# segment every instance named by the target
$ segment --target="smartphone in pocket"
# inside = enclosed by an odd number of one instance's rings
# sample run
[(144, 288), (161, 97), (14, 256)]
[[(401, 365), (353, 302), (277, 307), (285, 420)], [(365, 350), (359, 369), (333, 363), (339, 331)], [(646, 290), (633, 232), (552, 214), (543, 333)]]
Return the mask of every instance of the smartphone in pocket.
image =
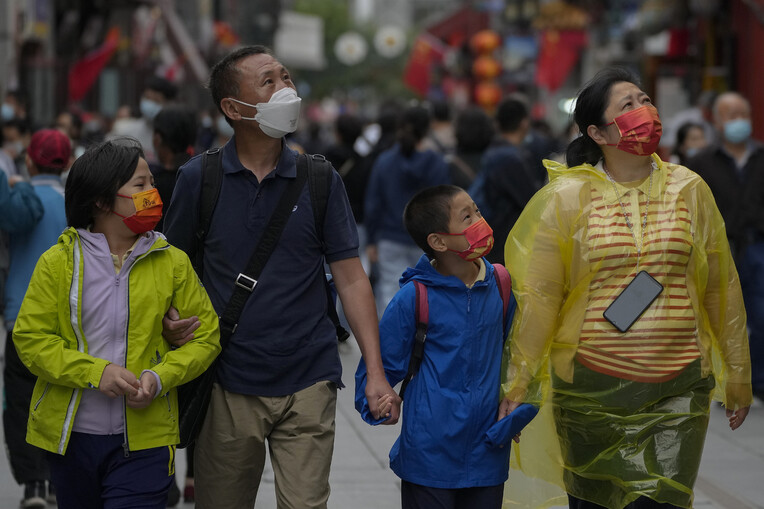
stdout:
[(663, 286), (648, 273), (644, 270), (639, 272), (623, 291), (619, 294), (603, 313), (604, 318), (606, 319), (621, 332), (626, 332), (653, 302), (663, 290)]

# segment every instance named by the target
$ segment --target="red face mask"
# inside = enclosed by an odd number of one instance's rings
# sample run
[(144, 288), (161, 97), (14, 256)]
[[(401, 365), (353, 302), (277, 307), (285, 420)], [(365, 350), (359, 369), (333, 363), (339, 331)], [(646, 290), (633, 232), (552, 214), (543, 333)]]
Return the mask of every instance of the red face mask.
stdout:
[(117, 196), (133, 200), (136, 209), (135, 213), (129, 216), (124, 216), (116, 212), (113, 213), (122, 217), (125, 224), (132, 232), (139, 235), (153, 229), (162, 217), (162, 208), (163, 204), (157, 189), (153, 188), (130, 196), (119, 194)]
[(613, 122), (605, 125), (605, 127), (614, 124), (618, 127), (621, 136), (619, 142), (615, 144), (608, 144), (626, 152), (637, 155), (649, 155), (655, 152), (659, 144), (662, 133), (662, 124), (656, 108), (651, 105), (647, 104), (643, 106), (616, 117)]
[(469, 248), (462, 251), (458, 251), (449, 249), (448, 250), (456, 253), (462, 258), (468, 261), (472, 261), (487, 255), (491, 250), (494, 244), (493, 231), (484, 218), (482, 218), (468, 227), (462, 233), (438, 233), (444, 235), (464, 236), (469, 244)]

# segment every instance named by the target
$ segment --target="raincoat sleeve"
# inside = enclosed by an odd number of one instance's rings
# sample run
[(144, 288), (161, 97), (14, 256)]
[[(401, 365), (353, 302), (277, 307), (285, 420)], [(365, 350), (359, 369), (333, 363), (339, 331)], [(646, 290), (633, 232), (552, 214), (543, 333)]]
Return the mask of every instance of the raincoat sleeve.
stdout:
[(194, 379), (206, 370), (220, 352), (218, 318), (204, 287), (192, 267), (187, 255), (178, 249), (172, 248), (178, 261), (174, 265), (174, 292), (172, 304), (182, 316), (198, 316), (202, 325), (194, 332), (193, 339), (179, 348), (170, 350), (158, 364), (151, 369), (161, 378), (163, 392)]
[[(715, 375), (723, 390), (722, 400), (728, 408), (733, 409), (750, 405), (752, 400), (750, 352), (749, 351), (745, 310), (739, 278), (732, 257), (722, 217), (715, 203), (711, 192), (706, 183), (699, 179), (695, 188), (695, 205), (698, 215), (698, 232), (705, 251), (708, 276), (702, 303), (707, 321), (706, 327), (710, 332)], [(698, 279), (697, 273), (693, 278)]]
[(545, 367), (551, 348), (566, 292), (566, 261), (571, 259), (573, 240), (568, 232), (565, 209), (581, 209), (576, 194), (558, 192), (557, 186), (548, 185), (536, 194), (525, 208), (509, 235), (505, 247), (505, 259), (513, 280), (513, 292), (518, 304), (510, 333), (508, 364), (505, 372), (506, 380), (501, 389), (505, 397), (513, 401), (540, 404), (542, 400), (542, 381), (547, 377)]
[(53, 247), (41, 256), (34, 270), (29, 286), (13, 329), (13, 339), (21, 361), (26, 365), (32, 374), (47, 382), (74, 388), (98, 387), (104, 369), (110, 362), (92, 356), (79, 350), (77, 345), (69, 345), (69, 341), (62, 336), (61, 326), (80, 326), (59, 320), (59, 287), (65, 255), (59, 245)]
[[(415, 330), (414, 316), (415, 298), (414, 282), (409, 282), (398, 291), (386, 309), (380, 321), (380, 346), (383, 365), (388, 382), (393, 388), (404, 379), (408, 369), (414, 342)], [(355, 406), (366, 423), (374, 425), (384, 422), (385, 418), (375, 420), (370, 411), (365, 392), (367, 376), (366, 367), (363, 359), (361, 358), (355, 376)]]

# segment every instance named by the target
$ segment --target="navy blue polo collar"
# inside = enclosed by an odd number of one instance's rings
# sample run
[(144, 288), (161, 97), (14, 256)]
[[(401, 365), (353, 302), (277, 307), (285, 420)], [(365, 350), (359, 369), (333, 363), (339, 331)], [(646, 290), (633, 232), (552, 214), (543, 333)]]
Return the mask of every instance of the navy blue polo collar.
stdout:
[[(281, 153), (275, 169), (265, 177), (270, 178), (276, 175), (287, 178), (296, 178), (296, 160), (298, 153), (288, 147), (283, 138), (281, 139), (282, 147)], [(222, 150), (223, 162), (223, 169), (224, 173), (250, 172), (250, 170), (243, 165), (240, 160), (236, 148), (235, 137), (232, 137), (224, 146)]]

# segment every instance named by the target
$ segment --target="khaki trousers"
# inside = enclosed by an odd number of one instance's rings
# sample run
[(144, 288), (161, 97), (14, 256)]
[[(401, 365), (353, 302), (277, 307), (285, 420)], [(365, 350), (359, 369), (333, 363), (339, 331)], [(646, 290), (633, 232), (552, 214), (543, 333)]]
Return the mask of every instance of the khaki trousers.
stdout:
[(254, 506), (265, 462), (265, 444), (267, 439), (274, 474), (277, 505), (278, 509), (313, 509), (326, 508), (330, 490), (328, 481), (334, 444), (337, 388), (333, 382), (322, 381), (290, 396), (276, 397), (262, 397), (237, 394), (225, 391), (218, 384), (214, 384), (209, 409), (196, 444), (195, 457), (195, 489), (197, 509), (250, 509)]

